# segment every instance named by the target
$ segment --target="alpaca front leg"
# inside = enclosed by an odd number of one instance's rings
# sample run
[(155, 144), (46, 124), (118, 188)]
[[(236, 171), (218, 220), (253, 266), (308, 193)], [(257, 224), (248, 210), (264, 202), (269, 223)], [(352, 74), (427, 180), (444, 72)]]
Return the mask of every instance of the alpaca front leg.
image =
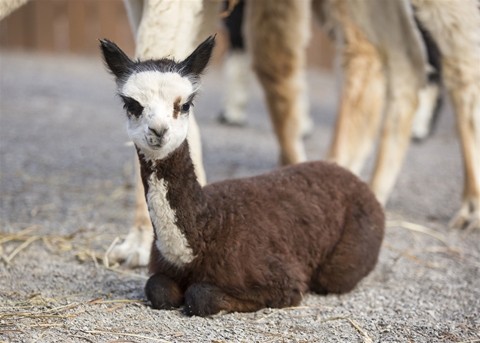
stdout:
[(135, 157), (136, 182), (135, 189), (135, 211), (134, 224), (123, 242), (115, 246), (108, 255), (109, 261), (116, 262), (123, 262), (129, 267), (147, 266), (150, 256), (150, 250), (153, 239), (153, 229), (149, 215), (144, 193), (144, 189), (141, 178), (138, 157)]
[(457, 124), (463, 156), (464, 168), (464, 179), (463, 202), (460, 210), (449, 224), (456, 228), (480, 229), (480, 70), (479, 66), (480, 54), (480, 13), (478, 9), (478, 2), (474, 0), (465, 0), (460, 3), (454, 2), (441, 2), (421, 0), (414, 0), (413, 3), (417, 9), (418, 18), (438, 44), (442, 57), (442, 66), (445, 85), (451, 98), (457, 119)]
[(349, 16), (344, 3), (340, 2), (334, 2), (331, 8), (333, 17), (337, 19), (335, 23), (338, 32), (336, 35), (337, 39), (342, 39), (340, 49), (342, 54), (343, 82), (333, 141), (329, 153), (328, 159), (333, 161), (359, 175), (372, 149), (381, 121), (385, 95), (385, 82), (382, 62), (376, 49), (354, 23)]
[(220, 112), (218, 119), (220, 123), (237, 126), (243, 126), (246, 122), (246, 107), (248, 99), (248, 86), (250, 73), (248, 71), (250, 68), (250, 58), (245, 48), (243, 30), (245, 1), (240, 1), (233, 9), (229, 15), (223, 20), (228, 33), (229, 51), (225, 59), (223, 71), (226, 85), (225, 99), (224, 104), (224, 110)]
[(362, 56), (362, 51), (357, 55), (352, 57), (353, 53), (349, 53), (350, 56), (346, 57), (344, 70), (345, 74), (333, 140), (330, 149), (328, 159), (333, 161), (359, 175), (371, 151), (377, 135), (381, 120), (385, 94), (384, 77), (378, 57), (372, 54)]
[(417, 106), (417, 89), (410, 85), (414, 84), (400, 77), (395, 80), (390, 80), (391, 83), (390, 88), (396, 88), (391, 96), (387, 98), (386, 116), (380, 142), (380, 146), (371, 183), (371, 186), (380, 203), (385, 204), (394, 186), (402, 165), (410, 140), (411, 131), (415, 110)]
[(380, 148), (371, 185), (380, 202), (386, 203), (400, 170), (409, 144), (414, 114), (417, 106), (417, 95), (420, 89), (425, 84), (426, 68), (426, 58), (420, 35), (415, 25), (411, 6), (403, 1), (368, 0), (370, 1), (353, 1), (345, 2), (348, 7), (348, 13), (356, 25), (378, 50), (385, 68), (387, 85), (385, 120), (380, 143)]
[(151, 302), (153, 309), (172, 309), (180, 307), (182, 305), (184, 298), (183, 293), (178, 284), (174, 281), (166, 276), (162, 274), (155, 274), (150, 277), (146, 284), (145, 288), (145, 292), (147, 299)]
[[(454, 228), (467, 230), (480, 229), (480, 78), (478, 78), (476, 83), (472, 83), (464, 88), (450, 87), (449, 92), (452, 98), (457, 117), (457, 123), (463, 156), (464, 172), (464, 187), (463, 191), (462, 204), (460, 209), (450, 222), (450, 226)], [(456, 69), (457, 64), (452, 64), (447, 67), (448, 62), (444, 61), (446, 73), (449, 68)]]
[(426, 86), (422, 88), (418, 96), (419, 102), (412, 129), (412, 137), (415, 142), (421, 142), (431, 135), (432, 135), (437, 124), (440, 111), (443, 103), (441, 94), (442, 84), (441, 80), (442, 76), (441, 57), (438, 46), (433, 38), (424, 28), (422, 25), (417, 26), (420, 30), (426, 48), (429, 66), (428, 75), (428, 81)]
[(416, 142), (420, 142), (426, 139), (430, 135), (432, 134), (435, 123), (437, 120), (439, 110), (441, 102), (440, 93), (441, 91), (439, 82), (429, 81), (425, 88), (421, 89), (418, 95), (418, 106), (414, 118), (412, 130), (412, 137)]
[(265, 92), (270, 115), (281, 150), (281, 163), (288, 164), (301, 162), (307, 159), (302, 139), (302, 119), (307, 118), (308, 107), (303, 94), (306, 90), (306, 82), (304, 72), (306, 57), (306, 46), (309, 38), (310, 20), (310, 1), (270, 0), (261, 1), (251, 1), (247, 3), (246, 17), (248, 30), (247, 41), (252, 52), (253, 68)]
[(239, 49), (230, 51), (224, 63), (224, 72), (227, 90), (225, 96), (224, 110), (219, 116), (219, 122), (234, 126), (241, 126), (245, 125), (247, 120), (246, 109), (248, 98), (248, 91), (249, 75), (248, 71), (250, 67), (250, 62), (248, 54), (242, 50)]

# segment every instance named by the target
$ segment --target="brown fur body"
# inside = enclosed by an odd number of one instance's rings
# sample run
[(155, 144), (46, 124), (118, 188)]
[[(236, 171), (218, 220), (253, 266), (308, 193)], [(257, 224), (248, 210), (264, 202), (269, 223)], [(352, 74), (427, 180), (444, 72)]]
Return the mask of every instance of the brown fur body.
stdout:
[(321, 294), (348, 292), (375, 267), (384, 231), (384, 215), (381, 207), (367, 186), (351, 173), (333, 164), (322, 162), (312, 162), (283, 168), (260, 176), (214, 183), (203, 188), (197, 183), (186, 142), (165, 160), (156, 162), (157, 167), (143, 160), (140, 153), (142, 176), (147, 193), (150, 174), (154, 173), (168, 185), (167, 198), (177, 217), (177, 225), (185, 236), (196, 257), (191, 263), (178, 267), (168, 262), (153, 244), (149, 270), (154, 274), (147, 284), (145, 293), (156, 309), (178, 307), (185, 301), (186, 314), (207, 315), (222, 311), (253, 311), (265, 307), (281, 307), (297, 305), (304, 293), (310, 290)]

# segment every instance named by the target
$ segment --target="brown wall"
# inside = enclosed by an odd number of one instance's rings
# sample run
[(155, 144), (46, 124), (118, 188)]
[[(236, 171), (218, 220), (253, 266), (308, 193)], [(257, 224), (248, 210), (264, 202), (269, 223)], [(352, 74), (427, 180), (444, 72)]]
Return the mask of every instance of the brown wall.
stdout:
[[(0, 22), (0, 48), (55, 53), (96, 54), (98, 50), (98, 39), (106, 37), (115, 42), (131, 56), (134, 51), (134, 42), (122, 0), (33, 0)], [(331, 69), (333, 52), (332, 44), (322, 31), (314, 24), (311, 43), (308, 50), (309, 64), (315, 66), (326, 69)], [(221, 33), (219, 37), (220, 52), (225, 50), (225, 42)]]
[(0, 22), (0, 47), (45, 52), (51, 52), (87, 54), (97, 53), (98, 49), (98, 38), (107, 37), (115, 41), (129, 52), (133, 52), (133, 37), (131, 33), (122, 0), (33, 0)]

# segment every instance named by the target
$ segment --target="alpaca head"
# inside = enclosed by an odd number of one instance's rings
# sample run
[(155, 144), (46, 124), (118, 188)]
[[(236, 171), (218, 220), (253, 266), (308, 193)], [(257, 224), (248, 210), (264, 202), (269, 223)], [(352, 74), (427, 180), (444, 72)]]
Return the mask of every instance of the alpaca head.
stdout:
[(211, 36), (202, 43), (184, 60), (180, 62), (165, 58), (159, 60), (133, 61), (115, 44), (107, 40), (100, 40), (101, 48), (106, 64), (116, 79), (119, 94), (124, 103), (127, 114), (127, 130), (130, 137), (137, 147), (148, 160), (161, 160), (177, 149), (187, 137), (188, 125), (188, 118), (198, 87), (199, 77), (209, 61), (215, 42), (215, 37)]

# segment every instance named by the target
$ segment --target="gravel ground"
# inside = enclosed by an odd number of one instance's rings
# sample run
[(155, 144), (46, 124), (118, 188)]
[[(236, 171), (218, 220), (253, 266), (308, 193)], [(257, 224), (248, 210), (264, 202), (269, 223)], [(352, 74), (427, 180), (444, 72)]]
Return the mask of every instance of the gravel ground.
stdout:
[[(384, 342), (480, 342), (480, 232), (466, 233), (448, 229), (447, 222), (459, 207), (462, 183), (462, 167), (451, 107), (445, 106), (437, 132), (425, 143), (412, 146), (387, 210), (388, 228), (377, 268), (351, 293), (339, 296), (306, 295), (300, 307), (279, 310), (265, 309), (255, 313), (218, 315), (210, 318), (185, 317), (180, 311), (156, 311), (147, 306), (143, 292), (146, 269), (129, 270), (118, 266), (105, 267), (104, 253), (117, 237), (124, 237), (133, 221), (133, 148), (128, 145), (120, 103), (114, 95), (114, 83), (102, 66), (100, 59), (32, 55), (0, 52), (0, 341), (12, 342)], [(238, 128), (221, 126), (216, 122), (223, 94), (221, 73), (213, 67), (205, 78), (204, 90), (195, 107), (202, 133), (205, 165), (209, 181), (256, 174), (276, 168), (278, 151), (258, 85), (253, 80), (248, 127)], [(314, 133), (306, 142), (310, 159), (323, 158), (333, 129), (337, 87), (332, 76), (312, 70), (309, 74)]]

